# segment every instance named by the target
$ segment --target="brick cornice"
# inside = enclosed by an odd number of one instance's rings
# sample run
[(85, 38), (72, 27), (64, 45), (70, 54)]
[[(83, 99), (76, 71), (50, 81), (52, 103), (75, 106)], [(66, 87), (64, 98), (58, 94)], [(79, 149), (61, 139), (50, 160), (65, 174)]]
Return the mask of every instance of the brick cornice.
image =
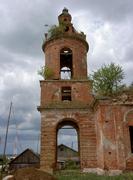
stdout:
[(49, 38), (45, 41), (44, 42), (42, 46), (42, 49), (45, 53), (45, 47), (50, 43), (56, 40), (61, 39), (74, 39), (80, 41), (86, 46), (86, 50), (88, 51), (89, 49), (89, 45), (85, 39), (81, 36), (78, 34), (61, 34), (59, 35), (53, 36)]

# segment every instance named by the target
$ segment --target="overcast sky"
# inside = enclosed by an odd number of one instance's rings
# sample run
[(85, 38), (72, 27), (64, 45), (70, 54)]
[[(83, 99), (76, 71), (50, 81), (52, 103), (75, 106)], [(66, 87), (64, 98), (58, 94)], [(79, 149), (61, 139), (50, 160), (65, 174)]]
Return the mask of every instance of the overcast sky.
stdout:
[[(40, 133), (40, 115), (37, 111), (37, 105), (39, 105), (40, 91), (39, 79), (41, 79), (37, 73), (38, 69), (44, 64), (44, 55), (41, 48), (44, 37), (44, 33), (48, 31), (44, 24), (51, 26), (58, 23), (57, 18), (64, 7), (68, 8), (69, 12), (72, 16), (73, 25), (77, 30), (82, 31), (87, 35), (87, 41), (89, 42), (90, 48), (88, 55), (88, 73), (94, 71), (102, 65), (114, 62), (122, 66), (125, 73), (125, 83), (130, 84), (133, 80), (133, 4), (133, 0), (74, 0), (22, 0), (24, 1), (16, 0), (1, 0), (0, 5), (0, 83), (0, 153), (3, 153), (4, 138), (3, 134), (5, 134), (6, 128), (6, 124), (9, 111), (9, 107), (11, 100), (13, 103), (13, 110), (10, 122), (9, 135), (8, 139), (7, 152), (13, 153), (13, 150), (16, 134), (19, 139), (19, 147), (21, 151), (28, 147), (33, 148), (36, 152), (39, 148), (39, 144), (38, 141)], [(18, 130), (16, 133), (16, 126)]]

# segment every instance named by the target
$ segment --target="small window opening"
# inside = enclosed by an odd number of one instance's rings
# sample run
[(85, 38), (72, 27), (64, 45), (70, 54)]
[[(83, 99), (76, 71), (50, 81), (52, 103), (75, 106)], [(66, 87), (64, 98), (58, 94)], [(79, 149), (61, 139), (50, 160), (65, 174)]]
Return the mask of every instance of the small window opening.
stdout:
[(71, 101), (71, 87), (62, 87), (62, 101)]
[(133, 153), (133, 126), (129, 126), (130, 139), (131, 149), (131, 153)]
[(60, 73), (61, 79), (71, 79), (72, 77), (72, 51), (68, 48), (63, 48), (60, 52)]
[(67, 26), (66, 25), (65, 32), (68, 32), (69, 31), (69, 27)]
[(67, 21), (66, 17), (65, 19), (64, 17), (64, 21)]

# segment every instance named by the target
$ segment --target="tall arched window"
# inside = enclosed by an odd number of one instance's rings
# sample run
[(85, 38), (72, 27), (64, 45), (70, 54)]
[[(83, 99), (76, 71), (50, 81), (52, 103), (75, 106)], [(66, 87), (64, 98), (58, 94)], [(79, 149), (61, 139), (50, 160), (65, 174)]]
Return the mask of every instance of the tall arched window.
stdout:
[(63, 79), (71, 79), (72, 77), (72, 50), (68, 48), (63, 48), (62, 50), (61, 48), (60, 55), (60, 78)]

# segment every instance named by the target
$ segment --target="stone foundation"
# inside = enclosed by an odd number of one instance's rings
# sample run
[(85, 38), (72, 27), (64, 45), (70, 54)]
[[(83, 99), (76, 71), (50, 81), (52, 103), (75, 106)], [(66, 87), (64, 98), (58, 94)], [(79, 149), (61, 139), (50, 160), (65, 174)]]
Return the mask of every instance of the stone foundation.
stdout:
[(121, 170), (107, 170), (109, 171), (98, 168), (84, 168), (83, 171), (83, 173), (94, 173), (98, 175), (102, 175), (115, 176), (122, 174), (123, 171)]

